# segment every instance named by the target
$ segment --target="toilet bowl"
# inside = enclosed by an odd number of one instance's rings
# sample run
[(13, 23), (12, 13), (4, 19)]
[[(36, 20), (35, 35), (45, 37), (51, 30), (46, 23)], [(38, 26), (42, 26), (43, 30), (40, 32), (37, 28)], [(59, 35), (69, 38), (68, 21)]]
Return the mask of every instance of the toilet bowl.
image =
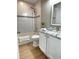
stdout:
[(32, 38), (33, 42), (33, 46), (36, 47), (39, 45), (39, 35), (33, 35)]

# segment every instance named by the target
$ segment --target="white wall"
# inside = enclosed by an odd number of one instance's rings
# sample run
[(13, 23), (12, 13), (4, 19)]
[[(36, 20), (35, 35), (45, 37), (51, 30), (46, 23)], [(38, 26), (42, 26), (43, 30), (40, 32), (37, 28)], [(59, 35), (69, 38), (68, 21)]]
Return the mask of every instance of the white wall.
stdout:
[(51, 9), (50, 0), (42, 0), (41, 4), (42, 2), (41, 9), (42, 7), (41, 12), (41, 21), (44, 22), (46, 26), (49, 26), (50, 24), (50, 18), (51, 14), (49, 13), (51, 13)]

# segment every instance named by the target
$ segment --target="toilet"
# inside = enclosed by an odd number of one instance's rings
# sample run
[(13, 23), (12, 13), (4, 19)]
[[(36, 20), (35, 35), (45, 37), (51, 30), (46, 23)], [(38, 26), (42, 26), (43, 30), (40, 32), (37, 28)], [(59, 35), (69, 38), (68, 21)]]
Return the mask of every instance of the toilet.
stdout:
[(33, 35), (32, 38), (33, 42), (33, 46), (36, 47), (38, 47), (39, 43), (39, 35)]

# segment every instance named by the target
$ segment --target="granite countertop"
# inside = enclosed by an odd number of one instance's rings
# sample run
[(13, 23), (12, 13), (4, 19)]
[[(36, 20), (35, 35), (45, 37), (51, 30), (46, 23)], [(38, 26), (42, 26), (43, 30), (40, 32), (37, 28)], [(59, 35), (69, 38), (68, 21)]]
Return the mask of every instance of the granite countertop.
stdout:
[(55, 31), (44, 30), (40, 30), (40, 32), (51, 36), (55, 37), (59, 39), (61, 39), (61, 32), (58, 32), (54, 30)]

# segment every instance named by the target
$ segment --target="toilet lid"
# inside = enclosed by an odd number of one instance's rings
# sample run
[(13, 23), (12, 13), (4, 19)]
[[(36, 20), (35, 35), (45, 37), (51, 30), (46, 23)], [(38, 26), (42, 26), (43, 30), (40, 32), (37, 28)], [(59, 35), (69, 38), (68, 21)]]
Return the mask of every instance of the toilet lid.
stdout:
[(39, 35), (33, 35), (32, 37), (33, 39), (36, 38), (34, 39), (39, 38)]

